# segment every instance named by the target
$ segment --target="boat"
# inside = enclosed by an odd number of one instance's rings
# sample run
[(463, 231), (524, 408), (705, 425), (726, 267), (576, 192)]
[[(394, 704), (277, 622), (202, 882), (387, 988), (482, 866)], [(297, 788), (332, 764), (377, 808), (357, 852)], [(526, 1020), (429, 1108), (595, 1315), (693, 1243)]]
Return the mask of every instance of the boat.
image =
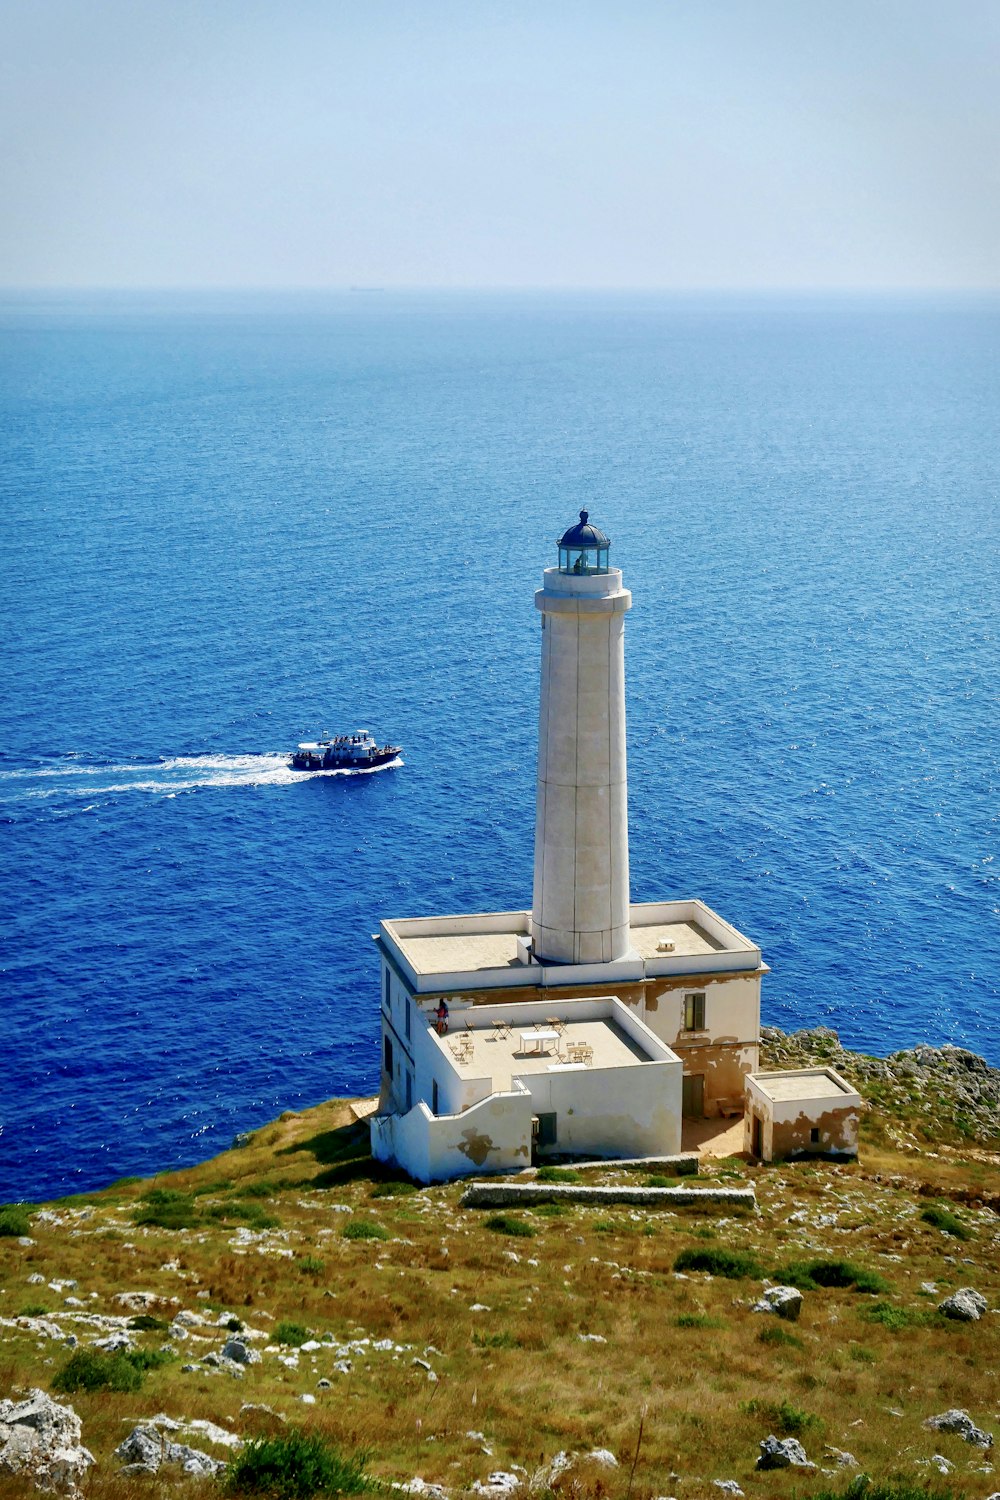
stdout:
[(300, 743), (292, 754), (289, 763), (292, 769), (307, 771), (336, 770), (370, 770), (389, 764), (401, 754), (401, 746), (387, 744), (380, 747), (368, 730), (360, 730), (353, 734)]

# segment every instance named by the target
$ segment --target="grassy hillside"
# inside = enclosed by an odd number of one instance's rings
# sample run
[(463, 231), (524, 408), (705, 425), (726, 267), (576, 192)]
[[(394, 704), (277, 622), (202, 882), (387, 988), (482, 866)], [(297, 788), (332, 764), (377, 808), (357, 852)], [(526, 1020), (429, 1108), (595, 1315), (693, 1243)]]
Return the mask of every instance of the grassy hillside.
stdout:
[[(16, 1208), (0, 1218), (0, 1398), (34, 1385), (53, 1392), (69, 1359), (120, 1328), (128, 1329), (138, 1390), (79, 1390), (65, 1396), (83, 1419), (83, 1440), (98, 1460), (84, 1487), (90, 1497), (204, 1495), (216, 1482), (186, 1477), (175, 1466), (124, 1479), (112, 1451), (142, 1418), (205, 1419), (241, 1437), (300, 1426), (328, 1437), (348, 1458), (367, 1454), (368, 1472), (385, 1481), (423, 1480), (460, 1491), (501, 1468), (528, 1479), (561, 1450), (610, 1449), (620, 1467), (580, 1463), (560, 1483), (575, 1496), (718, 1497), (712, 1479), (736, 1480), (747, 1496), (839, 1495), (857, 1470), (837, 1465), (831, 1450), (847, 1450), (875, 1480), (896, 1476), (979, 1500), (1000, 1490), (991, 1452), (922, 1426), (930, 1416), (958, 1406), (1000, 1439), (1000, 1166), (994, 1133), (955, 1123), (952, 1102), (947, 1151), (919, 1102), (898, 1100), (885, 1079), (857, 1164), (805, 1163), (757, 1167), (734, 1158), (705, 1163), (703, 1179), (756, 1186), (757, 1214), (555, 1206), (497, 1216), (459, 1207), (460, 1185), (420, 1189), (379, 1174), (367, 1154), (367, 1129), (341, 1100), (280, 1120), (204, 1166), (48, 1205), (19, 1222)], [(769, 1434), (796, 1436), (824, 1473), (755, 1472), (759, 1441)], [(793, 1324), (751, 1310), (766, 1277), (805, 1287), (801, 1319)], [(952, 1322), (936, 1310), (943, 1296), (966, 1285), (984, 1294), (991, 1310), (977, 1324)], [(261, 1360), (243, 1368), (213, 1361), (232, 1332), (240, 1332)], [(771, 1034), (772, 1065), (806, 1059), (810, 1043)], [(182, 1439), (222, 1459), (231, 1453), (201, 1432)], [(642, 1181), (642, 1175), (591, 1171), (585, 1181)], [(0, 1478), (0, 1497), (24, 1494), (22, 1481)], [(954, 1468), (946, 1479), (924, 1463), (936, 1454)]]

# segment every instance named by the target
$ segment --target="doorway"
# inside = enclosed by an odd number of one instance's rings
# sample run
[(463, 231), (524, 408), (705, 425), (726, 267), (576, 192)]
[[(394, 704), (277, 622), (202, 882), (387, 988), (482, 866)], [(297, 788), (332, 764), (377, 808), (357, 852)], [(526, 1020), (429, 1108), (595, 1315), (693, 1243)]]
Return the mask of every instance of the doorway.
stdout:
[(761, 1161), (763, 1154), (763, 1137), (762, 1122), (759, 1116), (754, 1114), (752, 1118), (752, 1133), (751, 1150), (754, 1158)]
[(704, 1074), (684, 1075), (682, 1082), (682, 1116), (689, 1118), (695, 1118), (699, 1119), (704, 1117)]

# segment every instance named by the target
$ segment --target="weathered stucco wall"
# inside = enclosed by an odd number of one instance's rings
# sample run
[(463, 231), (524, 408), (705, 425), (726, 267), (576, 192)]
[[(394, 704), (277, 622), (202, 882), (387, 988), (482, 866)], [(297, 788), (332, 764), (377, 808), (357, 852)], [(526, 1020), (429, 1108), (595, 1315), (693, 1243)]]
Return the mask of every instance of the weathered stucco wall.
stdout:
[(766, 1074), (759, 1082), (751, 1077), (747, 1086), (747, 1107), (744, 1123), (744, 1149), (766, 1161), (805, 1155), (828, 1155), (857, 1156), (861, 1100), (859, 1095), (845, 1086), (842, 1092), (831, 1097), (829, 1093), (784, 1100), (770, 1098), (766, 1088)]
[(530, 1164), (532, 1101), (524, 1090), (495, 1094), (457, 1115), (434, 1116), (423, 1100), (405, 1114), (374, 1115), (370, 1121), (372, 1153), (376, 1160), (395, 1163), (416, 1180), (427, 1183), (450, 1180), (475, 1173), (518, 1170)]

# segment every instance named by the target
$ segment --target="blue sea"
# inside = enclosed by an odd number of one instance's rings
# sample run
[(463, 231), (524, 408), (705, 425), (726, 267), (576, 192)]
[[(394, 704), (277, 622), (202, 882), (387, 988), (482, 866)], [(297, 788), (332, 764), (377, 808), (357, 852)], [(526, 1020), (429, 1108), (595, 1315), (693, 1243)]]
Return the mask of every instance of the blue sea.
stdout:
[[(201, 1160), (283, 1110), (377, 1088), (378, 983), (372, 936), (379, 918), (530, 906), (539, 642), (533, 594), (559, 534), (587, 506), (635, 596), (626, 641), (632, 899), (699, 896), (760, 944), (772, 971), (764, 984), (764, 1021), (786, 1027), (833, 1025), (847, 1044), (880, 1054), (921, 1041), (961, 1043), (1000, 1065), (997, 917), (1000, 307), (998, 298), (345, 293), (325, 295), (8, 295), (0, 299), (2, 690), (0, 694), (0, 1057), (0, 1200), (43, 1198)], [(297, 740), (360, 727), (404, 744), (403, 768), (362, 776), (301, 776), (285, 766)]]

